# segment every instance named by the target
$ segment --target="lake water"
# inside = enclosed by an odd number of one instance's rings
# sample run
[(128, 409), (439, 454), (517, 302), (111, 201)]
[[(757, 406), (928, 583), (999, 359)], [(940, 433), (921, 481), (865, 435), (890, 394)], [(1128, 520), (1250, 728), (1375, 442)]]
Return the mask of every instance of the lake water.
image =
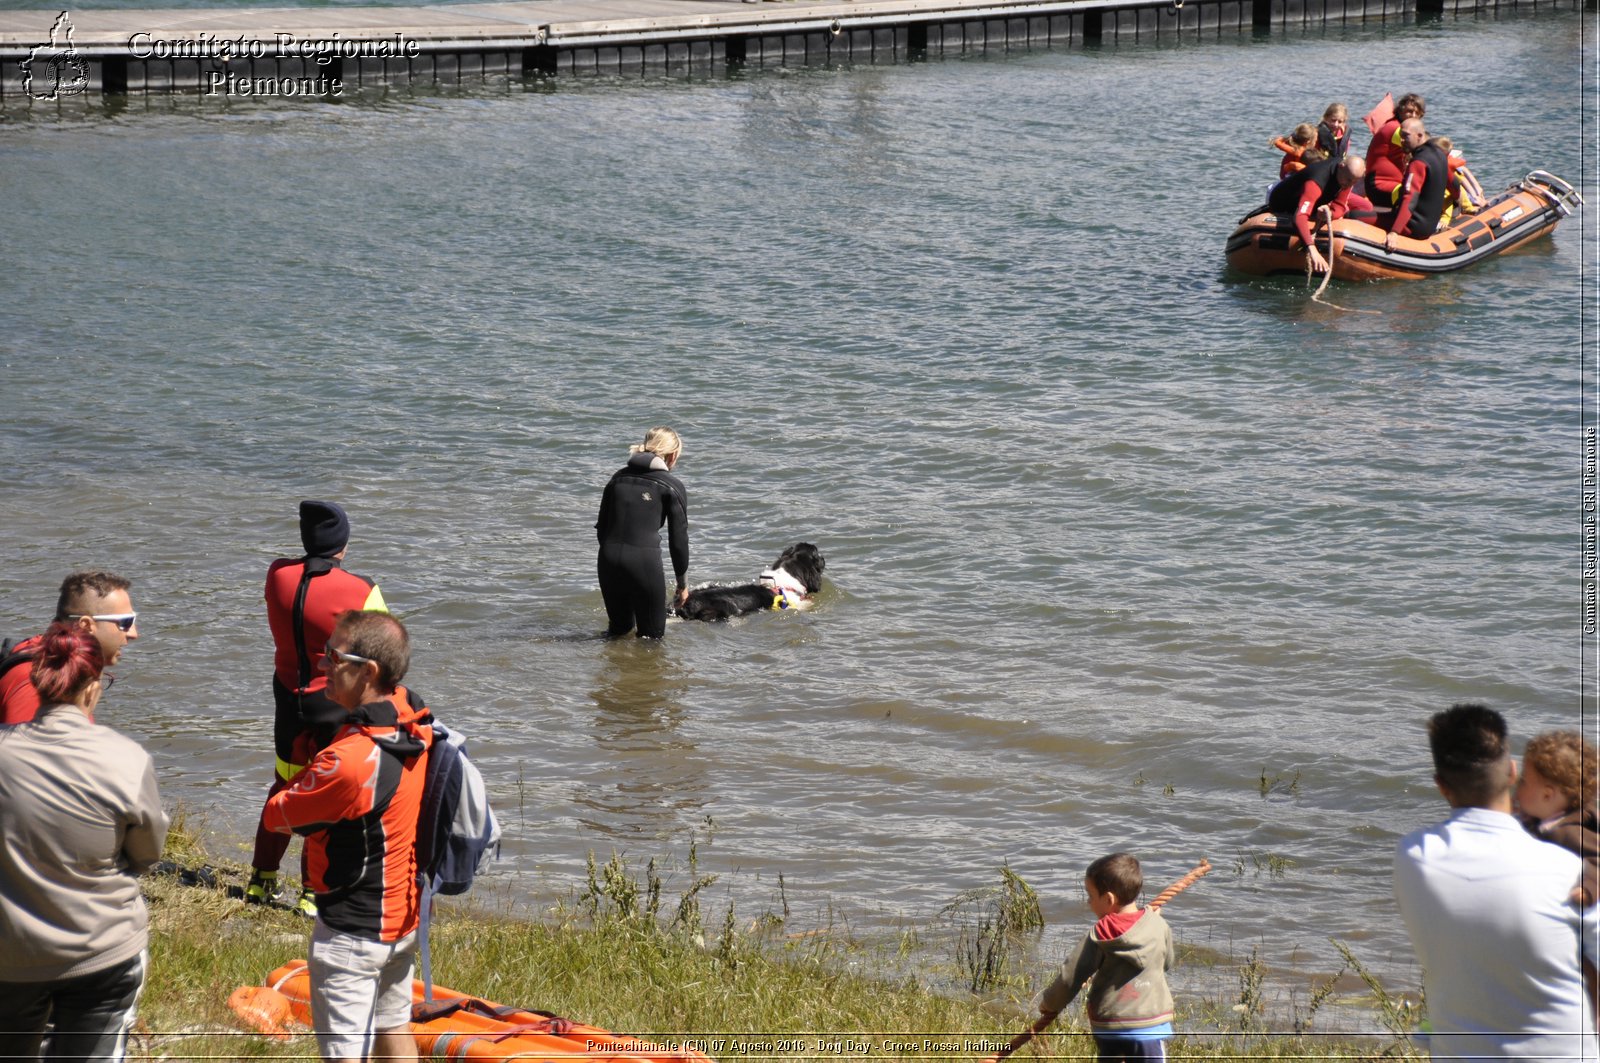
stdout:
[[(1341, 310), (1311, 303), (1305, 281), (1235, 279), (1222, 268), (1223, 239), (1277, 171), (1269, 142), (1338, 97), (1361, 115), (1386, 92), (1418, 91), (1491, 189), (1543, 167), (1595, 191), (1579, 133), (1596, 105), (1587, 16), (1567, 12), (941, 61), (681, 79), (589, 80), (326, 103), (165, 98), (4, 112), (0, 157), (10, 268), (0, 273), (0, 630), (37, 631), (66, 571), (106, 565), (134, 578), (143, 638), (126, 655), (102, 716), (155, 752), (165, 798), (203, 814), (219, 852), (242, 857), (270, 771), (270, 644), (259, 596), (267, 562), (298, 551), (294, 506), (305, 496), (342, 500), (355, 524), (349, 567), (377, 579), (418, 645), (411, 683), (471, 737), (508, 827), (502, 885), (543, 902), (580, 884), (586, 855), (697, 856), (744, 912), (769, 906), (781, 872), (797, 929), (839, 916), (858, 928), (925, 922), (1007, 863), (1041, 891), (1055, 949), (1082, 925), (1081, 868), (1115, 848), (1136, 851), (1156, 887), (1207, 855), (1218, 870), (1170, 909), (1181, 939), (1237, 955), (1257, 946), (1280, 982), (1335, 969), (1334, 935), (1400, 990), (1419, 983), (1390, 892), (1395, 837), (1440, 817), (1421, 724), (1456, 699), (1483, 699), (1506, 712), (1519, 739), (1577, 720), (1580, 707), (1580, 306), (1593, 295), (1592, 207), (1537, 246), (1452, 277), (1330, 291)], [(601, 486), (647, 427), (663, 422), (684, 434), (695, 581), (746, 581), (797, 539), (822, 546), (831, 582), (814, 611), (673, 627), (661, 645), (603, 642), (592, 526)]]

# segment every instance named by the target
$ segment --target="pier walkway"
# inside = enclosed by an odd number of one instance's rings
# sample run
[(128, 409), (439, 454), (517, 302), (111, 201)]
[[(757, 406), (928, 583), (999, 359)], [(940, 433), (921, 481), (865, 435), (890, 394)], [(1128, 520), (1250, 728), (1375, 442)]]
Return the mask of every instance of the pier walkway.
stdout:
[(418, 7), (249, 8), (97, 11), (0, 11), (0, 103), (59, 99), (75, 95), (187, 92), (244, 95), (334, 95), (376, 85), (455, 84), (491, 78), (727, 68), (738, 65), (897, 61), (975, 51), (1069, 47), (1120, 39), (1203, 38), (1304, 26), (1577, 7), (1586, 0), (519, 0)]

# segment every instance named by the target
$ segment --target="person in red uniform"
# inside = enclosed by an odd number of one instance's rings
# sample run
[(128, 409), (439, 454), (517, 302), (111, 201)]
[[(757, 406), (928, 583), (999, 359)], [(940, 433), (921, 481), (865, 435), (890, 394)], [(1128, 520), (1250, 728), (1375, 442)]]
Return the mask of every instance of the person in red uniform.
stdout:
[(1401, 123), (1410, 118), (1422, 119), (1425, 114), (1425, 100), (1418, 94), (1406, 94), (1394, 105), (1394, 114), (1376, 129), (1366, 154), (1366, 195), (1379, 210), (1389, 210), (1397, 202), (1397, 191), (1403, 180), (1406, 158), (1406, 151), (1400, 133)]
[(416, 1045), (410, 1031), (412, 970), (417, 944), (421, 897), (417, 871), (417, 827), (432, 729), (429, 711), (400, 684), (410, 665), (409, 639), (403, 624), (383, 611), (350, 611), (340, 615), (325, 645), (326, 694), (348, 714), (333, 736), (291, 786), (269, 797), (262, 820), (271, 830), (305, 835), (309, 880), (316, 895), (317, 914), (308, 959), (313, 1024), (323, 1060), (417, 1060)]
[(1330, 265), (1316, 247), (1313, 229), (1323, 207), (1328, 207), (1334, 220), (1344, 216), (1348, 211), (1353, 188), (1359, 183), (1365, 172), (1365, 164), (1361, 158), (1348, 154), (1339, 162), (1330, 159), (1315, 163), (1290, 176), (1273, 188), (1268, 201), (1269, 209), (1280, 215), (1292, 213), (1297, 232), (1307, 251), (1311, 269), (1317, 273), (1326, 273)]
[[(299, 559), (279, 559), (270, 565), (265, 586), (266, 611), (275, 646), (273, 679), (275, 772), (268, 798), (282, 791), (327, 740), (345, 711), (325, 695), (327, 678), (316, 665), (339, 613), (349, 610), (388, 610), (376, 583), (342, 569), (350, 532), (349, 519), (340, 505), (307, 499), (299, 504), (299, 522), (305, 556)], [(265, 904), (276, 898), (278, 872), (290, 841), (289, 836), (268, 830), (264, 822), (258, 826), (246, 901)], [(296, 907), (305, 915), (315, 915), (313, 892), (304, 884)]]
[[(124, 646), (140, 637), (129, 591), (131, 581), (105, 571), (85, 571), (66, 576), (59, 590), (55, 621), (68, 623), (94, 636), (101, 648), (104, 668), (117, 664)], [(32, 636), (12, 646), (0, 661), (0, 724), (10, 725), (32, 721), (40, 706), (40, 697), (31, 680), (32, 663), (43, 636)]]
[(1400, 201), (1392, 217), (1388, 218), (1386, 244), (1388, 251), (1396, 250), (1398, 236), (1426, 239), (1434, 234), (1442, 215), (1449, 178), (1448, 159), (1437, 143), (1431, 142), (1421, 119), (1412, 118), (1401, 124), (1401, 136), (1409, 154)]

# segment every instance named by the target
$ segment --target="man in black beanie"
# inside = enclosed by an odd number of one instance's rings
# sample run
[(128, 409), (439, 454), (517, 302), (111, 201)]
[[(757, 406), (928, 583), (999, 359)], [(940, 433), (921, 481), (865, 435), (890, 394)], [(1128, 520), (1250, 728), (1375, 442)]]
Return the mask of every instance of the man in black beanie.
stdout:
[[(337, 615), (347, 610), (389, 611), (375, 582), (341, 569), (350, 532), (348, 515), (337, 503), (307, 499), (299, 504), (299, 524), (305, 557), (275, 560), (268, 570), (265, 591), (268, 619), (275, 644), (273, 687), (275, 706), (274, 731), (276, 766), (269, 798), (284, 789), (331, 737), (345, 711), (324, 693), (328, 678), (320, 662)], [(276, 898), (278, 871), (291, 837), (258, 826), (251, 878), (245, 892), (245, 900), (264, 904)], [(314, 894), (303, 887), (296, 909), (309, 916), (316, 915)]]
[(301, 501), (299, 508), (300, 533), (307, 557), (331, 557), (342, 556), (348, 542), (350, 531), (348, 516), (342, 508), (334, 503), (310, 500)]

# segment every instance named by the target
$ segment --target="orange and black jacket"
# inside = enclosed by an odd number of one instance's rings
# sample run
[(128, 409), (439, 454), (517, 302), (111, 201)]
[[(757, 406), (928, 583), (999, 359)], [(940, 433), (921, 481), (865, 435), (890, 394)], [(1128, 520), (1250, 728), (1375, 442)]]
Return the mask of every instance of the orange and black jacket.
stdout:
[(277, 680), (289, 691), (301, 694), (323, 689), (327, 678), (314, 667), (315, 656), (323, 652), (337, 614), (349, 610), (389, 611), (375, 582), (342, 569), (337, 558), (309, 557), (296, 560), (278, 559), (268, 569), (265, 592), (268, 619), (275, 645), (274, 669)]
[(418, 926), (419, 908), (416, 855), (417, 825), (429, 747), (432, 741), (432, 717), (421, 701), (402, 686), (385, 700), (367, 703), (352, 711), (333, 739), (289, 787), (268, 799), (261, 822), (273, 831), (305, 835), (306, 880), (317, 896), (318, 916), (332, 929), (370, 940), (394, 943)]

